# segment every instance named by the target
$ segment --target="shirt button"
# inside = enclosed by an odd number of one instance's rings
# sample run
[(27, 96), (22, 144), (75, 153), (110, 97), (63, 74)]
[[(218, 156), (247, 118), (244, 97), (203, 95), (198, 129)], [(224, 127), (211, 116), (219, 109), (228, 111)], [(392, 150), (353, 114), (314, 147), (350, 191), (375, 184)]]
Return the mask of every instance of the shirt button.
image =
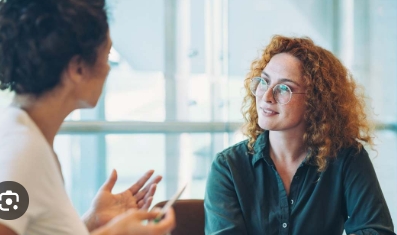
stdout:
[(287, 227), (287, 223), (283, 223), (282, 225), (284, 229), (285, 228)]
[(293, 205), (294, 201), (295, 200), (291, 200), (291, 205)]

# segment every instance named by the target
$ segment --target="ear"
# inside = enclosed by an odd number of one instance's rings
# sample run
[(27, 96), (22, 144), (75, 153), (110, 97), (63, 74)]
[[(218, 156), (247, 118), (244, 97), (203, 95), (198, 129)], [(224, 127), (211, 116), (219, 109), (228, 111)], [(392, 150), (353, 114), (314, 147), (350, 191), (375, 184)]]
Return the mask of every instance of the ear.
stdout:
[(75, 84), (81, 83), (83, 80), (87, 71), (86, 72), (87, 69), (85, 64), (81, 57), (77, 55), (76, 55), (72, 57), (64, 71), (67, 80), (72, 83)]

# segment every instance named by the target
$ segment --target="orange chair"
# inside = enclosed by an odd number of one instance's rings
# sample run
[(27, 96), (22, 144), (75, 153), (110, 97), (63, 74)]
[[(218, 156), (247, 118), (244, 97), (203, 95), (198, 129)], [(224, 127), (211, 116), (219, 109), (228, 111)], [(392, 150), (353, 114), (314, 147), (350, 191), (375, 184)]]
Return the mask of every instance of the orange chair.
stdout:
[[(196, 199), (190, 199), (186, 200), (178, 200), (174, 203), (173, 208), (175, 212), (176, 222), (176, 227), (171, 233), (171, 235), (204, 235), (204, 201)], [(155, 207), (163, 207), (167, 201), (163, 201), (156, 204)]]

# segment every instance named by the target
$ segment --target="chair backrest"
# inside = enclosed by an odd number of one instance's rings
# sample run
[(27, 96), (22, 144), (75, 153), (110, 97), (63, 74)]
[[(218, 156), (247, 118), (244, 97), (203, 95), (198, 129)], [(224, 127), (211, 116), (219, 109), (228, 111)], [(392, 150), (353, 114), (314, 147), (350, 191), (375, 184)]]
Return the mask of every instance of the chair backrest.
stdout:
[[(173, 235), (204, 235), (204, 201), (197, 199), (190, 199), (186, 200), (178, 200), (174, 203), (173, 208), (175, 212), (176, 222), (176, 228), (170, 233)], [(156, 203), (155, 207), (163, 207), (167, 201)]]

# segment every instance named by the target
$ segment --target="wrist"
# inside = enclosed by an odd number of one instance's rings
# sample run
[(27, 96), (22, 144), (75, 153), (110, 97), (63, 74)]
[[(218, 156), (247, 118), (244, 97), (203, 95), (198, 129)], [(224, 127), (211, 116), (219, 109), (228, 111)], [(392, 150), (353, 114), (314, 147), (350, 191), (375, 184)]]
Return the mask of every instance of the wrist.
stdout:
[(89, 232), (90, 232), (96, 229), (96, 218), (95, 213), (94, 213), (90, 210), (89, 210), (82, 216), (82, 220), (86, 226)]

